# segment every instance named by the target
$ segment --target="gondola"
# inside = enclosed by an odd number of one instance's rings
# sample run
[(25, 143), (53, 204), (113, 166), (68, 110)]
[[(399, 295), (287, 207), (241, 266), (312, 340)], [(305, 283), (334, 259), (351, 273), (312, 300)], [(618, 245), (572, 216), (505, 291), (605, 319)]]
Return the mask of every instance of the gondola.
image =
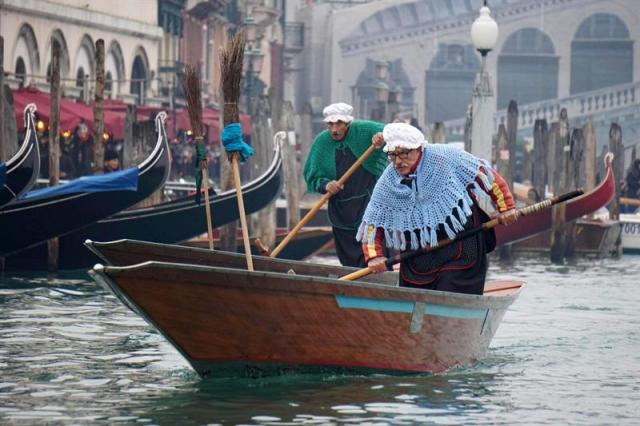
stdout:
[[(58, 268), (63, 269), (87, 268), (95, 264), (99, 259), (85, 248), (83, 244), (86, 239), (102, 241), (126, 238), (172, 244), (185, 241), (207, 231), (204, 205), (195, 204), (195, 194), (186, 197), (144, 208), (123, 211), (65, 235), (59, 239), (59, 253)], [(273, 161), (266, 171), (260, 176), (242, 187), (246, 214), (250, 214), (258, 211), (270, 203), (279, 194), (282, 182), (282, 162), (280, 145), (275, 143)], [(215, 195), (211, 192), (210, 203), (214, 228), (238, 219), (239, 215), (235, 188)], [(47, 268), (47, 249), (45, 243), (5, 258), (5, 270), (43, 270)]]
[[(113, 263), (131, 265), (119, 267), (96, 265), (89, 274), (165, 336), (201, 376), (263, 376), (303, 372), (381, 372), (388, 373), (441, 372), (458, 365), (468, 365), (483, 357), (508, 307), (517, 298), (524, 283), (513, 281), (487, 283), (484, 295), (471, 295), (397, 287), (397, 273), (391, 272), (367, 277), (353, 283), (335, 278), (354, 271), (350, 268), (258, 257), (254, 259), (255, 272), (245, 271), (245, 255), (183, 247), (164, 254), (163, 244), (121, 242), (89, 245)], [(164, 257), (168, 262), (148, 261), (133, 265), (140, 257), (147, 259)]]
[(29, 192), (0, 211), (0, 229), (2, 233), (0, 240), (0, 256), (5, 256), (36, 245), (56, 236), (60, 236), (86, 226), (96, 221), (114, 214), (139, 202), (146, 198), (162, 186), (167, 178), (170, 170), (170, 156), (164, 123), (167, 115), (163, 112), (156, 117), (156, 125), (158, 133), (157, 142), (152, 152), (138, 167), (102, 175), (82, 177), (54, 187)]
[[(615, 194), (615, 179), (611, 165), (614, 156), (610, 153), (605, 156), (606, 175), (602, 182), (592, 190), (576, 198), (566, 202), (565, 209), (565, 221), (567, 222), (575, 220), (585, 215), (592, 213), (611, 202)], [(523, 217), (518, 220), (517, 225), (507, 226), (500, 225), (495, 228), (497, 245), (502, 245), (519, 241), (529, 238), (537, 234), (550, 230), (552, 225), (552, 217), (553, 213), (551, 209), (544, 209), (530, 215)]]
[(17, 153), (5, 163), (0, 163), (0, 208), (12, 202), (30, 189), (36, 181), (39, 173), (40, 165), (40, 155), (34, 114), (36, 110), (35, 104), (28, 104), (24, 110), (25, 134), (24, 139)]

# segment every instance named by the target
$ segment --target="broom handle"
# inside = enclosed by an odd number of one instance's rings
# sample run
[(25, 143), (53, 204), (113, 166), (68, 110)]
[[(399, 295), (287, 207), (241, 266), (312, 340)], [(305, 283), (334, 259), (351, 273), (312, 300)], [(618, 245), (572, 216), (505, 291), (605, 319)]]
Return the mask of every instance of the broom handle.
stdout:
[[(429, 246), (422, 249), (405, 252), (388, 259), (384, 262), (388, 267), (411, 258), (435, 251), (452, 243), (479, 233), (485, 230), (491, 229), (499, 224), (498, 218), (495, 218), (481, 225), (462, 232), (452, 239), (445, 239), (441, 241), (435, 246)], [(578, 189), (540, 202), (521, 209), (517, 210), (520, 216), (525, 216), (550, 207), (556, 204), (567, 201), (584, 193), (583, 189)], [(373, 271), (367, 267), (346, 275), (339, 278), (341, 280), (354, 280), (368, 275)]]
[[(299, 231), (304, 225), (308, 223), (327, 201), (334, 195), (327, 191), (321, 198), (305, 216), (300, 221), (289, 233), (271, 253), (270, 257), (276, 257)], [(350, 167), (340, 178), (337, 182), (342, 186), (348, 179), (362, 164), (377, 148), (373, 143)]]
[(206, 165), (206, 161), (201, 161), (201, 168), (205, 200), (205, 208), (207, 224), (208, 235), (209, 249), (214, 251), (214, 243), (212, 227), (212, 218), (210, 202), (209, 193), (209, 188), (208, 181), (209, 177)]
[(249, 241), (248, 230), (243, 199), (238, 161), (239, 153), (237, 152), (232, 152), (231, 161), (236, 189), (237, 199), (240, 219), (243, 239), (244, 247), (247, 263), (247, 267), (248, 271), (254, 271), (252, 259), (251, 249)]

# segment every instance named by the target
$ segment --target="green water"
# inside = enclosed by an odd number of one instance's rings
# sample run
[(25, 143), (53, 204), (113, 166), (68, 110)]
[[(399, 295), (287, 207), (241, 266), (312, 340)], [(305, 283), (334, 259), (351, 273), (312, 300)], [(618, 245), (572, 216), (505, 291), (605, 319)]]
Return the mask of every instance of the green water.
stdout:
[(545, 260), (520, 260), (512, 267), (491, 267), (490, 278), (498, 279), (520, 278), (529, 284), (505, 316), (486, 357), (475, 365), (436, 375), (379, 376), (293, 376), (254, 380), (200, 380), (183, 359), (164, 339), (81, 272), (52, 279), (40, 276), (5, 277), (0, 284), (0, 424), (189, 424), (316, 425), (493, 424), (588, 424), (603, 425), (640, 424), (640, 257), (626, 256), (619, 260), (581, 262), (576, 266), (554, 267)]

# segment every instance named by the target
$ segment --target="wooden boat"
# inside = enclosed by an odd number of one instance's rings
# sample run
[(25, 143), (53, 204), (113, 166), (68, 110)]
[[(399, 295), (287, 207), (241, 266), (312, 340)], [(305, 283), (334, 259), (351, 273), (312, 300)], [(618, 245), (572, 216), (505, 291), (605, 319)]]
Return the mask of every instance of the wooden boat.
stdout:
[(634, 214), (620, 214), (620, 221), (622, 229), (621, 236), (622, 247), (624, 253), (635, 254), (640, 254), (640, 213)]
[[(201, 376), (261, 376), (292, 372), (323, 371), (441, 372), (458, 365), (470, 364), (483, 356), (507, 308), (518, 296), (523, 283), (512, 281), (487, 283), (484, 295), (471, 295), (397, 287), (397, 274), (392, 272), (366, 277), (356, 282), (342, 281), (335, 278), (355, 270), (350, 268), (259, 257), (254, 258), (255, 271), (251, 272), (242, 269), (246, 261), (242, 254), (173, 246), (140, 242), (120, 241), (112, 243), (88, 245), (114, 263), (131, 265), (119, 267), (96, 265), (89, 274), (167, 338)], [(178, 263), (151, 261), (133, 265), (139, 258), (152, 259), (161, 257)], [(194, 264), (179, 263), (182, 258)]]
[[(333, 240), (333, 234), (331, 228), (327, 227), (302, 228), (277, 256), (279, 259), (302, 260), (313, 255), (322, 249)], [(182, 244), (189, 247), (208, 248), (208, 239), (205, 235), (197, 238), (186, 241)], [(279, 227), (276, 231), (276, 245), (280, 243), (289, 233), (288, 229)], [(244, 246), (241, 233), (237, 235), (236, 252), (244, 253)], [(261, 254), (257, 249), (255, 244), (256, 236), (249, 239), (252, 250), (252, 255), (257, 256)], [(219, 241), (217, 238), (217, 232), (214, 231), (215, 240), (214, 241), (214, 247), (219, 247)]]
[[(582, 257), (593, 258), (603, 258), (611, 255), (617, 253), (617, 245), (620, 238), (623, 226), (619, 221), (583, 218), (576, 221), (575, 253)], [(513, 245), (513, 251), (518, 253), (527, 254), (548, 254), (551, 246), (551, 231), (545, 231), (525, 240), (519, 241)]]
[(33, 104), (28, 104), (24, 110), (25, 134), (24, 140), (17, 153), (5, 163), (0, 165), (0, 208), (12, 202), (30, 189), (35, 183), (39, 173), (40, 165), (39, 145), (35, 125), (35, 119), (34, 114), (37, 107)]
[[(615, 179), (612, 170), (611, 164), (613, 157), (611, 153), (605, 156), (606, 175), (602, 182), (592, 190), (576, 198), (565, 203), (565, 218), (567, 222), (574, 220), (591, 213), (608, 204), (613, 198), (615, 194)], [(517, 226), (508, 226), (498, 225), (495, 229), (497, 245), (501, 245), (522, 240), (551, 229), (552, 223), (552, 209), (543, 209), (533, 214), (520, 218), (517, 223)]]
[[(126, 238), (173, 244), (185, 241), (207, 231), (204, 205), (195, 204), (195, 194), (144, 208), (123, 211), (60, 237), (59, 242), (59, 260), (58, 264), (60, 269), (71, 269), (88, 268), (100, 260), (83, 246), (86, 239), (102, 241)], [(282, 162), (280, 145), (274, 147), (274, 157), (268, 169), (259, 177), (243, 186), (244, 204), (247, 215), (258, 211), (270, 203), (279, 194), (282, 182)], [(236, 190), (232, 189), (218, 194), (210, 193), (210, 203), (214, 228), (238, 219), (239, 215), (236, 194)], [(5, 270), (43, 270), (47, 268), (47, 248), (45, 243), (5, 258)]]
[[(32, 191), (0, 210), (0, 227), (2, 234), (0, 241), (0, 256), (11, 254), (88, 225), (138, 203), (150, 195), (164, 184), (170, 169), (170, 154), (164, 124), (166, 113), (160, 113), (156, 119), (158, 138), (154, 150), (137, 168), (102, 175), (83, 177), (46, 190)], [(115, 185), (121, 181), (128, 185)]]

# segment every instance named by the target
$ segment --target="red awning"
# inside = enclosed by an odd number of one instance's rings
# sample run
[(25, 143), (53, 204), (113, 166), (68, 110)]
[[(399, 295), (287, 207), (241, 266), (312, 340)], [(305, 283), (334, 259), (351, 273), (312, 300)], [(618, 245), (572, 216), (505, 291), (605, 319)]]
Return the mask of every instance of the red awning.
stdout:
[[(15, 114), (19, 130), (24, 127), (23, 112), (27, 104), (36, 103), (38, 119), (48, 123), (50, 119), (50, 94), (35, 89), (24, 88), (13, 91)], [(93, 105), (89, 105), (62, 98), (60, 102), (60, 125), (61, 131), (73, 131), (82, 119), (88, 127), (90, 132), (93, 132), (94, 121), (93, 112)], [(111, 133), (114, 139), (123, 139), (127, 105), (123, 102), (116, 100), (105, 100), (104, 107), (104, 123), (105, 131)], [(204, 108), (202, 116), (203, 123), (208, 129), (208, 143), (219, 143), (221, 127), (220, 112), (211, 108)], [(187, 111), (183, 109), (176, 109), (175, 112), (167, 111), (168, 116), (167, 129), (169, 137), (175, 137), (173, 124), (174, 114), (176, 123), (175, 128), (176, 132), (189, 130), (191, 128)], [(136, 117), (139, 122), (152, 119), (155, 114), (164, 109), (142, 105), (136, 107)], [(250, 116), (241, 113), (240, 120), (245, 135), (252, 135), (252, 130)]]

